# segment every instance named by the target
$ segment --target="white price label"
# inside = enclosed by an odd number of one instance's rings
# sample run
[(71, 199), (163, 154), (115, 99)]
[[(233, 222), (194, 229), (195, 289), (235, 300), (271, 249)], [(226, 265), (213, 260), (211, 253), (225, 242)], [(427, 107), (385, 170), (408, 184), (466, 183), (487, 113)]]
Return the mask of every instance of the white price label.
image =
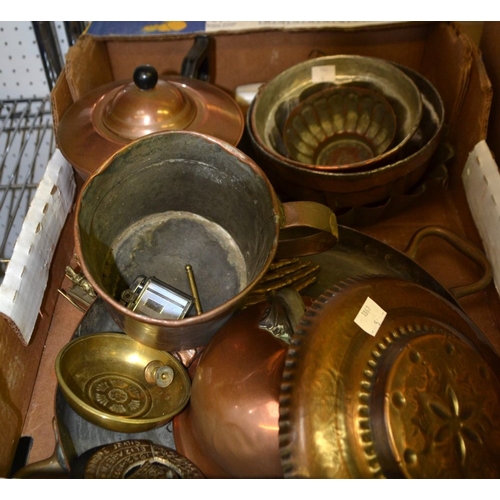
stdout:
[(331, 82), (335, 82), (336, 74), (335, 65), (324, 65), (322, 66), (313, 66), (311, 69), (311, 79), (313, 83)]
[(354, 320), (356, 324), (362, 328), (367, 333), (375, 337), (387, 313), (375, 302), (368, 296)]

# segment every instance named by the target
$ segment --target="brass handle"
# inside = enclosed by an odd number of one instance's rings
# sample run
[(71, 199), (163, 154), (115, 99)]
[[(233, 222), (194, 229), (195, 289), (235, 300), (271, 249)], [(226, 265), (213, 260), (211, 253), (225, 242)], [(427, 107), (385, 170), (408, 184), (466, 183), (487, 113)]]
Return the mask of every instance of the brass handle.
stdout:
[(51, 478), (55, 479), (60, 478), (67, 478), (69, 474), (70, 468), (69, 463), (61, 443), (61, 438), (57, 422), (54, 417), (52, 423), (56, 442), (53, 454), (48, 458), (25, 466), (20, 469), (14, 474), (13, 478), (20, 479), (27, 479), (31, 478), (35, 479), (46, 478)]
[(467, 257), (481, 268), (483, 272), (483, 276), (476, 282), (451, 288), (449, 291), (456, 299), (475, 293), (484, 289), (488, 286), (492, 279), (492, 269), (490, 264), (483, 252), (469, 242), (463, 239), (454, 233), (443, 227), (439, 226), (429, 226), (421, 229), (414, 234), (404, 251), (405, 254), (415, 260), (419, 244), (423, 239), (429, 236), (434, 236), (439, 237), (446, 241), (456, 249)]
[(333, 247), (338, 240), (338, 230), (337, 221), (335, 215), (331, 209), (324, 205), (316, 202), (306, 201), (299, 201), (295, 202), (288, 202), (283, 204), (282, 221), (279, 241), (276, 258), (287, 258), (315, 254), (325, 251)]

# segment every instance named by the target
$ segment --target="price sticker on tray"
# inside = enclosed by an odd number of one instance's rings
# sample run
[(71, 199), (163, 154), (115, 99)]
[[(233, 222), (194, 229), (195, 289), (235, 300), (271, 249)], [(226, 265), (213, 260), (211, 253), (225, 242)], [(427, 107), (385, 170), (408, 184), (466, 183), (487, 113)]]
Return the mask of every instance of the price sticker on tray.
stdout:
[(373, 336), (376, 335), (387, 313), (374, 301), (368, 296), (354, 320), (355, 323), (359, 326), (367, 333)]

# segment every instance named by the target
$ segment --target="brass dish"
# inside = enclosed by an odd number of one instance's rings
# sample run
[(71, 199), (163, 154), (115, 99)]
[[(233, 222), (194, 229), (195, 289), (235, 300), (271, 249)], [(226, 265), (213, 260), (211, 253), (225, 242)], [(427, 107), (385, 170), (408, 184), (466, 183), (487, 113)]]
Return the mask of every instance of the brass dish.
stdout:
[(191, 384), (187, 372), (178, 360), (170, 354), (147, 347), (121, 333), (98, 333), (77, 338), (69, 342), (59, 353), (56, 359), (56, 374), (59, 385), (70, 406), (81, 416), (92, 423), (113, 431), (124, 432), (140, 432), (156, 428), (164, 425), (183, 409), (189, 400)]
[(121, 148), (136, 139), (156, 132), (172, 130), (194, 131), (211, 135), (221, 139), (235, 146), (240, 141), (244, 127), (244, 118), (241, 109), (231, 96), (214, 85), (200, 80), (174, 75), (158, 75), (155, 69), (147, 64), (136, 68), (133, 79), (112, 82), (91, 91), (73, 104), (63, 116), (58, 128), (58, 145), (66, 159), (72, 164), (82, 178), (86, 179), (94, 170)]
[(415, 284), (387, 277), (371, 277), (342, 283), (326, 292), (312, 304), (296, 328), (288, 352), (281, 385), (280, 406), (280, 450), (285, 477), (318, 478), (500, 478), (500, 435), (496, 428), (500, 415), (500, 374), (497, 356), (477, 328), (461, 310), (432, 292)]
[(334, 87), (315, 93), (304, 100), (291, 112), (284, 126), (283, 139), (290, 158), (303, 164), (307, 167), (339, 171), (370, 168), (373, 163), (380, 162), (395, 151), (388, 150), (396, 134), (397, 126), (396, 117), (388, 101), (378, 92), (362, 88), (347, 86), (345, 87)]

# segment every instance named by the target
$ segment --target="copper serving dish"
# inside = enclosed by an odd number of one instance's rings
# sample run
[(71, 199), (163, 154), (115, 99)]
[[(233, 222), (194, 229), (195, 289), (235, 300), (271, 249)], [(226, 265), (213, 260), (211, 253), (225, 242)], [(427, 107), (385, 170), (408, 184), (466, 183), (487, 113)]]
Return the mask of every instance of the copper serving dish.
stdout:
[(63, 116), (59, 125), (57, 140), (62, 153), (74, 167), (82, 178), (86, 178), (117, 151), (135, 139), (160, 131), (177, 130), (195, 131), (217, 137), (233, 145), (237, 145), (242, 135), (244, 127), (244, 119), (241, 109), (231, 96), (214, 85), (197, 79), (174, 75), (159, 75), (152, 66), (145, 65), (137, 67), (132, 79), (112, 82), (91, 91), (72, 105)]
[(313, 200), (325, 204), (336, 211), (346, 208), (362, 206), (384, 201), (395, 195), (406, 194), (418, 183), (428, 168), (435, 152), (443, 136), (445, 115), (443, 102), (435, 87), (424, 77), (414, 70), (397, 65), (400, 69), (412, 79), (419, 89), (423, 105), (422, 110), (422, 118), (415, 133), (408, 142), (396, 154), (393, 161), (365, 171), (341, 172), (306, 168), (270, 152), (268, 148), (263, 147), (253, 131), (251, 124), (252, 110), (247, 114), (247, 128), (256, 159), (280, 194), (287, 199)]

